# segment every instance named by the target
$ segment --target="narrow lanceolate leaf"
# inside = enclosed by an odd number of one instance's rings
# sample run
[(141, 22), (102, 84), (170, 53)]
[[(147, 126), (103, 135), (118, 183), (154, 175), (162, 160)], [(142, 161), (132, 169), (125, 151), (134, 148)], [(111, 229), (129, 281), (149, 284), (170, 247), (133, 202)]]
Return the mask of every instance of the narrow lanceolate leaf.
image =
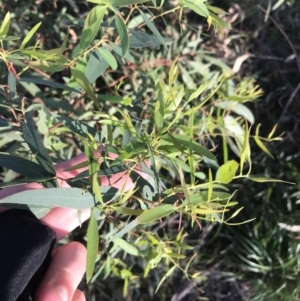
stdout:
[(115, 19), (117, 30), (121, 40), (122, 56), (125, 56), (128, 50), (129, 44), (129, 39), (127, 29), (122, 18), (118, 15), (117, 16), (116, 14)]
[[(49, 188), (47, 189), (39, 189), (29, 190), (14, 194), (5, 198), (1, 199), (0, 205), (9, 207), (9, 204), (31, 205), (41, 207), (62, 207), (78, 209), (93, 208), (97, 203), (94, 197), (90, 192), (86, 192), (79, 188)], [(113, 197), (115, 194), (115, 190), (111, 194), (108, 189), (106, 197)]]
[(42, 23), (43, 22), (40, 22), (36, 24), (28, 33), (23, 40), (20, 48), (22, 51), (29, 41), (33, 36), (36, 32)]
[(52, 161), (48, 153), (47, 149), (46, 149), (40, 136), (36, 131), (34, 121), (33, 121), (31, 112), (27, 112), (25, 113), (26, 123), (21, 121), (21, 126), (24, 139), (27, 143), (33, 155), (35, 155), (38, 162), (43, 170), (44, 175), (47, 176), (53, 176), (56, 174), (55, 171)]
[(111, 53), (111, 52), (102, 47), (98, 49), (98, 50), (100, 54), (110, 66), (113, 70), (116, 70), (118, 66), (117, 62), (115, 58)]
[(208, 17), (209, 16), (209, 12), (205, 3), (204, 4), (205, 0), (184, 0), (183, 2), (185, 7), (187, 7), (191, 9), (198, 14), (204, 17)]
[(183, 135), (179, 135), (175, 134), (175, 135), (168, 134), (161, 137), (162, 139), (173, 143), (176, 141), (176, 145), (175, 146), (181, 151), (186, 150), (191, 148), (192, 150), (193, 151), (207, 158), (212, 160), (217, 161), (216, 157), (208, 150), (195, 141), (191, 141), (191, 138), (187, 136)]
[(99, 111), (100, 109), (97, 97), (96, 96), (91, 85), (83, 72), (74, 68), (71, 68), (71, 72), (73, 76), (76, 81), (84, 90), (93, 101), (95, 106)]
[(230, 183), (234, 177), (238, 169), (239, 165), (235, 160), (229, 160), (231, 161), (227, 161), (226, 163), (219, 167), (219, 168), (216, 175), (216, 181), (220, 182), (218, 183), (226, 184)]
[(11, 71), (9, 71), (8, 78), (8, 85), (10, 94), (10, 98), (13, 99), (16, 93), (16, 79), (14, 75)]
[(11, 155), (4, 154), (0, 154), (0, 166), (10, 169), (19, 174), (29, 178), (35, 178), (42, 177), (43, 175), (43, 171), (41, 167), (41, 166), (34, 162), (23, 158)]
[(10, 13), (8, 12), (5, 16), (5, 17), (0, 28), (0, 40), (2, 36), (4, 38), (5, 38), (9, 30), (11, 18), (10, 17)]
[(97, 221), (93, 211), (92, 213), (89, 222), (88, 228), (87, 231), (87, 247), (86, 268), (86, 276), (87, 282), (89, 282), (93, 274), (96, 260), (98, 251), (99, 241), (98, 225)]
[(145, 22), (148, 27), (160, 42), (160, 43), (164, 45), (165, 44), (165, 40), (162, 36), (158, 30), (148, 17), (142, 10), (140, 10), (140, 14), (141, 14)]
[(118, 246), (123, 249), (123, 250), (129, 254), (136, 256), (140, 253), (139, 252), (138, 249), (134, 246), (130, 244), (126, 241), (120, 238), (116, 238), (114, 241), (114, 244)]
[(112, 0), (110, 1), (112, 5), (117, 6), (126, 6), (136, 4), (140, 4), (148, 1), (150, 0)]
[(97, 130), (90, 126), (80, 121), (71, 119), (71, 118), (66, 117), (62, 116), (56, 116), (56, 119), (61, 122), (63, 123), (63, 125), (70, 129), (72, 132), (77, 134), (82, 137), (86, 138), (88, 135), (89, 134), (96, 140), (94, 141), (100, 142), (102, 141), (101, 136), (101, 132), (100, 134)]
[(167, 272), (160, 281), (157, 287), (155, 292), (157, 292), (161, 285), (174, 271), (176, 267), (175, 264), (172, 268), (167, 271)]
[(260, 123), (256, 128), (256, 132), (254, 138), (255, 141), (258, 146), (268, 155), (273, 159), (275, 158), (273, 156), (268, 149), (264, 144), (259, 137), (259, 129), (261, 125)]
[(174, 212), (175, 212), (176, 208), (172, 205), (167, 204), (159, 206), (158, 206), (152, 209), (144, 211), (138, 218), (139, 225), (140, 224), (147, 224), (153, 222), (162, 218)]

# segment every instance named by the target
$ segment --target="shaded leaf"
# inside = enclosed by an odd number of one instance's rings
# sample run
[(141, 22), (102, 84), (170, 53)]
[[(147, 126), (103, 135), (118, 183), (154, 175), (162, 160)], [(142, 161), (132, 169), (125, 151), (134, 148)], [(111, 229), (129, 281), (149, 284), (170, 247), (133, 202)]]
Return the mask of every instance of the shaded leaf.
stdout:
[(132, 30), (130, 30), (131, 35), (129, 37), (129, 47), (132, 48), (142, 48), (149, 47), (155, 49), (159, 48), (161, 44), (160, 42), (155, 36), (147, 34), (148, 33)]
[(90, 134), (97, 142), (102, 142), (101, 133), (92, 127), (80, 121), (72, 119), (67, 117), (61, 116), (56, 116), (56, 119), (61, 122), (63, 123), (63, 125), (70, 129), (72, 132), (77, 134), (82, 137), (87, 138), (88, 135), (86, 134)]
[(11, 71), (9, 71), (8, 78), (8, 84), (10, 96), (11, 99), (13, 99), (16, 93), (16, 79), (14, 75)]
[(34, 121), (33, 121), (31, 112), (27, 112), (25, 113), (26, 123), (22, 121), (21, 124), (22, 131), (24, 139), (28, 145), (33, 155), (35, 155), (38, 162), (43, 170), (43, 174), (46, 176), (54, 176), (56, 175), (54, 167), (51, 159), (46, 148), (45, 147), (42, 140), (40, 136), (37, 132), (35, 128)]
[(206, 4), (204, 4), (205, 0), (184, 0), (183, 2), (185, 7), (187, 7), (191, 9), (198, 14), (204, 17), (208, 17), (209, 16), (209, 12), (207, 8)]
[(71, 72), (73, 76), (76, 81), (86, 92), (93, 101), (95, 106), (99, 111), (100, 109), (99, 104), (97, 98), (89, 81), (83, 72), (81, 72), (81, 71), (71, 67)]
[(150, 0), (112, 0), (110, 1), (112, 5), (117, 6), (126, 6), (136, 4), (140, 4), (148, 1)]
[(118, 66), (117, 62), (115, 58), (111, 53), (111, 52), (106, 49), (102, 47), (100, 48), (98, 48), (98, 50), (100, 54), (110, 66), (113, 70), (116, 70)]
[(0, 154), (0, 166), (10, 169), (17, 173), (29, 178), (39, 178), (43, 176), (43, 170), (40, 165), (34, 162), (21, 157), (10, 155), (4, 154)]
[(114, 235), (110, 240), (110, 241), (114, 241), (115, 239), (123, 237), (123, 236), (137, 227), (139, 223), (138, 223), (137, 219), (136, 219), (132, 221), (128, 224), (121, 230)]
[(22, 82), (34, 83), (40, 85), (48, 86), (54, 88), (56, 88), (69, 91), (72, 92), (80, 93), (80, 91), (73, 88), (60, 83), (55, 82), (48, 80), (44, 80), (40, 78), (28, 77), (21, 77), (20, 80)]

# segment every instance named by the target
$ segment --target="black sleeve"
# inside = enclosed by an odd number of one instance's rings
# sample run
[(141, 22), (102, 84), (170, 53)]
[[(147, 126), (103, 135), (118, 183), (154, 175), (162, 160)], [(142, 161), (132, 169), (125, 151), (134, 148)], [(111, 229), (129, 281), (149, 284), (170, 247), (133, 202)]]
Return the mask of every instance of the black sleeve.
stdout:
[(0, 213), (0, 301), (32, 301), (34, 292), (44, 275), (51, 260), (51, 253), (56, 241), (56, 235), (54, 231), (40, 222), (30, 210), (12, 209), (4, 212)]

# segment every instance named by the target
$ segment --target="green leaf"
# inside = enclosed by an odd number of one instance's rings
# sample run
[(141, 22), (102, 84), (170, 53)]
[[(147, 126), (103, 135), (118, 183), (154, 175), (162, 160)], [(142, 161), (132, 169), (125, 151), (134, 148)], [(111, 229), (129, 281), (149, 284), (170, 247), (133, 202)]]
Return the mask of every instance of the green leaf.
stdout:
[(211, 160), (216, 161), (217, 161), (216, 157), (208, 150), (196, 142), (195, 141), (191, 141), (191, 138), (187, 136), (183, 135), (174, 135), (168, 134), (161, 137), (161, 140), (166, 140), (164, 141), (172, 142), (176, 141), (176, 145), (175, 145), (180, 151), (187, 150), (191, 148), (195, 152)]
[(129, 44), (129, 39), (127, 29), (123, 20), (118, 14), (116, 14), (115, 19), (116, 23), (116, 27), (121, 40), (122, 54), (122, 56), (125, 56), (128, 50)]
[(76, 69), (71, 67), (71, 72), (73, 76), (76, 81), (86, 92), (93, 101), (95, 106), (99, 111), (100, 109), (98, 101), (98, 100), (94, 92), (92, 87), (84, 73), (79, 70)]
[(176, 208), (173, 205), (165, 204), (152, 208), (154, 209), (146, 210), (138, 217), (138, 220), (139, 224), (147, 224), (162, 218), (169, 215), (174, 212), (175, 212)]
[(62, 71), (66, 68), (65, 67), (63, 63), (52, 62), (45, 60), (34, 60), (36, 61), (31, 61), (29, 64), (29, 66), (45, 71), (53, 73)]
[(82, 137), (87, 138), (88, 134), (90, 134), (95, 140), (96, 141), (100, 143), (100, 142), (102, 142), (101, 132), (100, 134), (97, 130), (90, 126), (80, 121), (72, 119), (67, 117), (61, 116), (56, 116), (56, 119), (61, 122), (63, 123), (63, 125), (70, 129), (72, 132), (77, 134)]
[(140, 14), (141, 14), (145, 22), (148, 27), (160, 42), (160, 43), (164, 45), (165, 44), (165, 40), (161, 35), (160, 33), (155, 26), (147, 16), (142, 10), (140, 10)]
[(8, 85), (10, 94), (10, 98), (13, 99), (15, 97), (16, 91), (16, 79), (14, 75), (11, 71), (9, 71), (8, 78)]
[(0, 31), (0, 40), (2, 36), (3, 37), (5, 38), (9, 30), (11, 19), (10, 13), (8, 12), (7, 12), (1, 26)]
[(215, 106), (223, 109), (228, 111), (232, 111), (248, 120), (251, 124), (253, 124), (255, 120), (254, 121), (254, 116), (252, 112), (244, 105), (240, 103), (233, 101), (227, 100), (225, 101), (217, 102), (216, 101)]
[(100, 27), (101, 21), (103, 20), (98, 20), (95, 22), (90, 26), (86, 28), (84, 28), (80, 37), (80, 43), (79, 43), (81, 51), (82, 50), (84, 50), (92, 45), (92, 43)]
[(187, 7), (191, 9), (198, 14), (204, 17), (208, 17), (209, 16), (209, 12), (207, 8), (206, 4), (203, 3), (207, 1), (205, 0), (184, 0), (183, 2), (185, 7)]
[(98, 5), (91, 9), (86, 18), (84, 24), (84, 28), (87, 28), (93, 25), (94, 23), (99, 21), (100, 19), (100, 23), (101, 23), (105, 14), (107, 8), (104, 6), (100, 6)]
[(139, 223), (138, 223), (137, 219), (136, 219), (132, 221), (128, 224), (122, 229), (113, 236), (110, 240), (110, 241), (114, 241), (115, 239), (123, 237), (124, 235), (131, 231), (138, 226)]
[(164, 119), (164, 99), (161, 87), (158, 82), (156, 86), (156, 88), (157, 100), (155, 104), (154, 115), (154, 121), (156, 126), (160, 129), (163, 127)]
[(55, 177), (42, 177), (44, 176), (37, 178), (33, 178), (27, 179), (29, 178), (22, 179), (6, 182), (4, 182), (0, 183), (0, 188), (7, 187), (16, 186), (31, 183), (38, 183), (47, 181), (55, 179)]
[(239, 165), (235, 160), (231, 160), (229, 161), (228, 161), (224, 164), (220, 166), (217, 172), (216, 177), (216, 181), (220, 182), (218, 183), (226, 184), (230, 183), (234, 177), (239, 167)]
[[(91, 53), (88, 58), (85, 74), (86, 78), (88, 79), (89, 83), (94, 83), (103, 73), (108, 67), (108, 65), (106, 61), (102, 57), (99, 53), (97, 49), (95, 51), (91, 52)], [(72, 92), (70, 96), (72, 98), (76, 97), (77, 93)], [(81, 89), (80, 86), (75, 86), (75, 89), (82, 91), (82, 87)]]
[(123, 249), (123, 250), (129, 254), (136, 256), (140, 255), (138, 249), (131, 244), (130, 244), (126, 241), (120, 238), (116, 238), (113, 242), (114, 242), (114, 244), (118, 246)]
[(97, 258), (99, 243), (99, 233), (97, 221), (93, 210), (90, 218), (87, 232), (87, 247), (86, 268), (86, 274), (87, 282), (89, 282), (92, 277), (94, 271), (96, 259)]
[(36, 178), (41, 177), (44, 175), (41, 166), (34, 162), (21, 157), (10, 155), (4, 154), (0, 154), (0, 166), (10, 169), (17, 173), (29, 178)]
[(25, 140), (29, 147), (33, 155), (35, 155), (38, 162), (43, 170), (43, 174), (50, 177), (56, 175), (56, 173), (51, 159), (46, 148), (45, 147), (42, 140), (40, 136), (36, 131), (34, 121), (33, 121), (31, 112), (27, 112), (25, 113), (26, 123), (22, 121), (21, 124), (22, 131), (24, 140)]
[[(123, 57), (123, 51), (120, 46), (117, 45), (113, 43), (110, 43), (110, 45), (115, 53), (120, 56)], [(128, 52), (127, 52), (124, 57), (127, 60), (133, 63), (135, 62), (135, 61), (132, 55)]]
[(118, 66), (117, 62), (115, 58), (111, 53), (111, 52), (106, 49), (102, 47), (100, 48), (98, 48), (98, 50), (100, 54), (110, 66), (113, 70), (116, 70)]
[(29, 190), (14, 194), (3, 199), (1, 199), (1, 206), (12, 205), (10, 204), (30, 205), (44, 207), (62, 207), (80, 209), (90, 208), (96, 205), (94, 198), (89, 192), (84, 193), (82, 189), (76, 188), (51, 188), (47, 189), (43, 189)]
[(31, 29), (25, 37), (22, 42), (20, 48), (20, 50), (24, 49), (24, 48), (36, 32), (42, 23), (43, 22), (40, 22), (38, 23), (32, 28)]
[(80, 93), (80, 91), (75, 89), (75, 88), (70, 87), (63, 84), (47, 80), (44, 80), (40, 78), (30, 77), (21, 77), (20, 80), (21, 82), (34, 83), (40, 85), (48, 86), (54, 88), (56, 88), (69, 91), (72, 92)]
[(147, 33), (134, 30), (130, 30), (131, 35), (129, 37), (129, 47), (132, 48), (142, 48), (149, 47), (153, 49), (157, 49), (159, 48), (161, 44), (160, 42), (155, 36), (147, 34)]
[(258, 146), (268, 155), (273, 159), (274, 159), (273, 155), (270, 152), (266, 146), (265, 146), (261, 140), (258, 135), (259, 135), (259, 129), (261, 125), (260, 123), (256, 128), (256, 132), (254, 138), (255, 141)]
[(248, 176), (248, 178), (252, 181), (261, 183), (272, 182), (289, 183), (287, 184), (295, 185), (295, 183), (282, 180), (273, 178), (260, 177), (252, 176)]
[(163, 276), (158, 285), (155, 292), (156, 293), (162, 284), (174, 271), (176, 267), (175, 265), (170, 269), (168, 269), (167, 273)]
[(150, 0), (112, 0), (110, 1), (111, 5), (116, 6), (126, 6), (130, 5), (139, 4), (149, 1)]

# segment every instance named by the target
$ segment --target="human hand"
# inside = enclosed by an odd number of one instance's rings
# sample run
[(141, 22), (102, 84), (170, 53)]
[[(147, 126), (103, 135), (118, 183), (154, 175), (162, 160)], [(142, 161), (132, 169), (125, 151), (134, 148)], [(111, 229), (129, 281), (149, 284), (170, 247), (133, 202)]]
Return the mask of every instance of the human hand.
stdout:
[[(77, 242), (73, 242), (58, 248), (53, 251), (53, 259), (46, 273), (35, 294), (35, 301), (80, 301), (85, 300), (83, 293), (76, 289), (85, 271), (86, 253), (84, 246)], [(73, 230), (79, 225), (78, 213), (76, 209), (62, 208), (54, 208), (45, 216), (40, 221), (51, 228), (56, 232), (57, 240), (59, 240)], [(65, 161), (56, 165), (55, 168), (57, 179), (60, 187), (69, 187), (66, 180), (75, 176), (87, 168), (83, 168), (72, 171), (64, 171), (68, 168), (83, 162), (87, 159), (84, 153), (72, 159)], [(124, 171), (114, 175), (109, 180), (106, 176), (101, 178), (101, 185), (106, 186), (110, 186), (127, 191), (135, 185), (128, 176), (128, 172)], [(0, 191), (0, 205), (1, 199), (7, 196), (27, 190), (32, 189), (43, 189), (44, 187), (36, 182), (28, 184), (11, 187), (6, 188)], [(90, 217), (90, 209), (81, 210), (81, 223)], [(148, 175), (142, 172), (137, 167), (137, 171), (143, 178), (148, 178)]]

